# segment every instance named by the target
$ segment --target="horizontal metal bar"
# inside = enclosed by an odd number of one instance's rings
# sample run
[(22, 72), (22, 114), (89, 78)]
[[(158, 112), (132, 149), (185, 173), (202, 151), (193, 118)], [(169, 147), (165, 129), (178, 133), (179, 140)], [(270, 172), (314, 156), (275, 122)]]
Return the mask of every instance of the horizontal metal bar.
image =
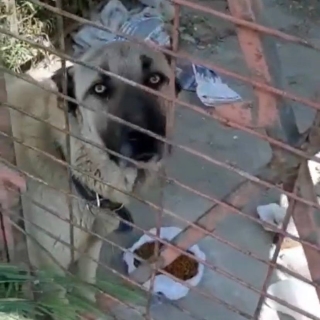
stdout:
[[(277, 96), (281, 96), (288, 99), (304, 104), (315, 109), (320, 110), (320, 103), (315, 102), (310, 99), (300, 97), (291, 93), (279, 89), (266, 84), (260, 81), (254, 80), (248, 77), (240, 75), (236, 73), (223, 68), (215, 64), (198, 59), (189, 54), (184, 51), (180, 51), (176, 53), (163, 47), (153, 44), (149, 42), (147, 43), (138, 39), (134, 38), (131, 40), (148, 46), (176, 58), (181, 58), (196, 64), (198, 64), (235, 79), (246, 83), (252, 86), (270, 93), (272, 93)], [(0, 28), (0, 33), (7, 35), (28, 43), (58, 56), (73, 62), (83, 65), (83, 62), (58, 51), (41, 45), (31, 40), (11, 32), (3, 28)], [(133, 82), (122, 77), (114, 74), (104, 70), (102, 72), (130, 84), (135, 85), (138, 87), (144, 87), (140, 85), (137, 85)], [(93, 25), (98, 28), (104, 29), (108, 29), (99, 25), (84, 19), (86, 24)], [(163, 95), (165, 99), (172, 101), (176, 101), (171, 97), (166, 97)], [(145, 91), (153, 92), (149, 88), (145, 87)], [(88, 64), (87, 67), (92, 68)], [(100, 70), (95, 67), (95, 70)], [(157, 94), (162, 97), (162, 94)]]
[[(174, 143), (155, 134), (154, 134), (148, 130), (143, 129), (119, 118), (106, 113), (106, 116), (117, 122), (121, 123), (135, 129), (136, 130), (147, 134), (159, 140), (181, 149), (185, 151), (202, 159), (236, 173), (245, 178), (262, 186), (275, 189), (285, 194), (289, 197), (293, 198), (306, 204), (312, 206), (316, 208), (320, 208), (320, 205), (316, 203), (311, 203), (284, 190), (283, 190), (276, 185), (269, 182), (264, 179), (261, 179), (235, 167), (223, 162), (219, 161), (208, 156), (204, 155), (200, 152), (195, 151), (191, 148), (178, 144)], [(64, 98), (69, 101), (77, 103), (82, 106), (91, 110), (91, 109), (82, 103), (78, 101), (53, 90), (50, 90), (42, 85), (38, 83), (34, 80), (31, 80), (23, 76), (17, 75), (20, 78), (38, 86), (46, 90), (55, 94), (60, 97)], [(7, 69), (6, 72), (10, 73)], [(0, 70), (2, 69), (0, 66)]]
[[(224, 198), (223, 202), (227, 202), (234, 207), (240, 207), (247, 203), (247, 195), (250, 194), (257, 197), (263, 191), (257, 188), (252, 184), (248, 182), (244, 182), (232, 192)], [(194, 223), (204, 228), (210, 233), (214, 233), (217, 223), (227, 216), (230, 212), (225, 211), (223, 207), (219, 207), (219, 205), (215, 205), (198, 218)], [(171, 244), (176, 246), (183, 250), (186, 250), (201, 240), (205, 235), (200, 231), (195, 229), (191, 226), (188, 226), (171, 241)], [(178, 251), (164, 246), (160, 253), (159, 261), (156, 263), (160, 268), (164, 268), (175, 260), (180, 255)], [(144, 283), (148, 281), (151, 275), (151, 265), (147, 262), (138, 268), (131, 274), (131, 278), (140, 283)]]
[[(206, 6), (189, 1), (181, 0), (172, 0), (173, 3), (181, 6), (186, 7), (212, 15), (228, 21), (240, 26), (256, 31), (276, 37), (289, 42), (293, 42), (307, 47), (315, 50), (320, 51), (320, 47), (317, 45), (309, 41), (283, 32), (275, 29), (269, 28), (259, 24), (253, 22), (238, 18), (232, 16), (213, 9)], [(110, 32), (118, 36), (124, 37), (125, 38), (137, 42), (140, 40), (133, 37), (118, 31), (116, 31), (102, 25), (81, 17), (71, 13), (64, 10), (57, 9), (57, 8), (46, 3), (36, 0), (28, 0), (31, 2), (45, 8), (50, 11), (81, 23), (85, 25), (88, 25), (96, 27), (99, 29)]]
[[(173, 102), (176, 102), (195, 111), (204, 115), (209, 115), (223, 124), (234, 128), (239, 129), (258, 137), (272, 144), (296, 155), (320, 163), (319, 157), (315, 157), (311, 154), (307, 154), (298, 149), (285, 144), (282, 141), (274, 139), (244, 126), (236, 122), (229, 120), (230, 117), (234, 119), (238, 117), (238, 114), (233, 114), (237, 108), (243, 109), (247, 109), (245, 102), (222, 107), (217, 110), (206, 111), (196, 106), (171, 97), (129, 80), (115, 74), (85, 63), (77, 59), (73, 59), (72, 57), (59, 52), (55, 50), (49, 49), (34, 42), (32, 44), (45, 50), (49, 50), (51, 53), (56, 54), (63, 58), (68, 59), (73, 62), (80, 64), (89, 68), (114, 77), (131, 85), (136, 86), (148, 92)], [(75, 100), (60, 93), (58, 93), (53, 90), (43, 89), (50, 91), (58, 96), (63, 98), (69, 101), (77, 103), (89, 109), (88, 107)], [(130, 126), (130, 124), (117, 117), (109, 115), (113, 121), (121, 122), (125, 125)], [(157, 139), (162, 140), (157, 136), (147, 130), (134, 128), (140, 131), (150, 135)], [(40, 84), (15, 74), (19, 78), (43, 88)], [(22, 39), (21, 41), (31, 42), (29, 39)], [(8, 70), (4, 71), (13, 75), (14, 73)], [(20, 39), (24, 37), (19, 36), (16, 38)], [(163, 139), (164, 141), (169, 142), (168, 140)]]
[[(200, 259), (196, 258), (197, 261), (211, 267), (216, 271), (224, 272), (223, 275), (227, 277), (227, 274), (228, 274), (234, 278), (229, 278), (252, 291), (263, 294), (266, 297), (290, 308), (302, 314), (307, 316), (311, 315), (311, 319), (319, 320), (319, 318), (315, 317), (308, 313), (294, 306), (289, 304), (285, 301), (256, 289), (242, 280), (236, 278), (227, 272), (217, 267), (212, 266), (205, 261)], [(134, 285), (137, 286), (145, 291), (147, 291), (136, 279), (130, 278), (121, 274), (115, 270), (95, 259), (91, 259), (105, 268), (109, 271), (125, 280)], [(21, 218), (25, 221), (32, 224), (38, 229), (54, 239), (59, 242), (70, 248), (73, 246), (63, 240), (55, 236), (55, 235), (39, 226), (35, 223), (25, 218)], [(88, 233), (95, 236), (104, 241), (119, 248), (120, 249), (125, 252), (128, 250), (120, 246), (112, 241), (101, 236), (97, 234), (80, 227), (76, 224), (72, 223), (73, 226), (82, 229)], [(71, 222), (70, 220), (61, 218), (59, 214), (48, 208), (33, 200), (28, 196), (36, 205), (52, 214), (61, 220), (67, 222)], [(205, 293), (201, 293), (201, 290), (187, 285), (190, 289), (195, 291), (206, 297), (214, 300), (219, 302), (221, 301), (215, 299), (213, 295)], [(183, 283), (181, 280), (168, 273), (156, 267), (156, 271), (162, 273), (178, 282)], [(247, 315), (241, 311), (235, 308), (235, 310), (229, 309), (232, 311), (240, 314), (245, 317), (249, 319), (253, 319), (253, 317)], [(187, 252), (182, 251), (180, 248), (177, 247), (175, 249), (184, 252), (182, 253), (191, 258), (195, 259), (195, 257)], [(166, 244), (167, 242), (160, 238), (155, 239), (162, 243)], [(146, 234), (155, 238), (156, 236), (150, 233), (143, 230)], [(137, 260), (141, 261), (141, 258), (132, 253)], [(240, 199), (240, 193), (235, 196), (238, 197), (241, 202), (245, 199)], [(221, 300), (223, 305), (229, 304)], [(80, 250), (76, 248), (72, 249), (76, 251)], [(85, 252), (84, 255), (89, 256)]]
[[(281, 31), (271, 28), (265, 26), (261, 24), (236, 17), (224, 13), (209, 7), (208, 5), (205, 6), (197, 3), (185, 0), (172, 0), (172, 2), (180, 5), (186, 7), (208, 14), (210, 14), (214, 16), (233, 23), (238, 26), (264, 34), (276, 37), (286, 41), (296, 43), (303, 46), (313, 49), (320, 52), (320, 47), (314, 43), (299, 37), (291, 35)], [(32, 2), (35, 0), (31, 0)]]
[[(0, 135), (4, 136), (11, 139), (15, 142), (24, 146), (43, 155), (60, 164), (68, 168), (72, 169), (105, 185), (136, 199), (137, 200), (149, 206), (157, 211), (163, 210), (159, 206), (138, 196), (117, 188), (111, 184), (78, 169), (64, 161), (56, 158), (48, 153), (41, 150), (35, 147), (26, 144), (20, 140), (14, 137), (10, 137), (10, 136), (0, 131)], [(245, 218), (250, 220), (263, 226), (265, 226), (272, 230), (296, 241), (301, 241), (300, 239), (284, 231), (279, 230), (273, 225), (267, 222), (261, 220), (255, 217), (245, 214), (233, 206), (223, 201), (213, 198), (209, 199), (221, 206), (224, 209), (233, 212), (240, 215)], [(189, 222), (188, 224), (197, 230), (201, 232), (206, 235), (210, 235), (212, 233), (204, 228), (201, 228), (201, 224), (197, 223), (193, 223)], [(170, 211), (171, 210), (164, 209), (165, 213), (183, 222), (187, 221), (176, 214)], [(22, 172), (25, 174), (35, 180), (41, 183), (48, 184), (40, 179), (36, 178), (26, 172)], [(309, 246), (316, 250), (320, 251), (320, 248), (317, 247), (305, 241), (304, 244)], [(66, 195), (70, 195), (69, 193), (56, 189), (58, 191), (65, 193)], [(55, 189), (52, 185), (50, 187)], [(73, 197), (77, 198), (76, 196)]]

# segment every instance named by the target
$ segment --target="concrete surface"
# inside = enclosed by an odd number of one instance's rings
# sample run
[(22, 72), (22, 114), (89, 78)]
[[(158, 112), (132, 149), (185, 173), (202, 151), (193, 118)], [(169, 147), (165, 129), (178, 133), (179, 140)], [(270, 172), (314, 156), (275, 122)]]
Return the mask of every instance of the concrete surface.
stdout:
[[(217, 159), (234, 163), (242, 169), (252, 173), (267, 163), (271, 155), (269, 145), (247, 134), (227, 128), (208, 118), (204, 118), (186, 108), (178, 107), (176, 115), (175, 141), (193, 148)], [(217, 166), (212, 165), (176, 148), (169, 162), (169, 173), (182, 182), (200, 191), (220, 198), (230, 192), (233, 187), (241, 181), (240, 177)], [(278, 42), (278, 46), (283, 68), (283, 74), (287, 83), (286, 89), (304, 96), (314, 96), (320, 78), (319, 74), (320, 54), (292, 44)], [(267, 273), (267, 266), (211, 238), (207, 237), (198, 244), (207, 255), (207, 261), (218, 267), (228, 271), (260, 290)], [(213, 29), (211, 45), (199, 51), (193, 44), (183, 43), (186, 48), (198, 56), (243, 74), (248, 74), (235, 34), (225, 31), (233, 27), (212, 17), (207, 25)], [(194, 319), (239, 320), (244, 318), (216, 302), (208, 300), (192, 291), (187, 297), (177, 302), (177, 307), (168, 304), (152, 307), (152, 315), (154, 319), (192, 319), (190, 315), (179, 311), (179, 307), (183, 307), (193, 314)], [(216, 233), (239, 246), (244, 250), (253, 252), (260, 257), (267, 260), (272, 238), (258, 225), (238, 216), (230, 216), (218, 226)], [(199, 286), (202, 290), (219, 298), (248, 314), (253, 314), (259, 297), (256, 293), (206, 268), (204, 278)], [(320, 25), (311, 20), (303, 21), (308, 24), (299, 29), (302, 19), (299, 11), (292, 13), (274, 0), (264, 0), (265, 12), (273, 27), (295, 34), (320, 40)], [(174, 185), (170, 184), (164, 188), (164, 206), (185, 219), (193, 221), (209, 207), (211, 203)], [(133, 201), (131, 208), (137, 223), (140, 227), (147, 229), (155, 226), (156, 213), (146, 206)], [(106, 244), (101, 258), (103, 262), (124, 272), (119, 250)], [(314, 112), (293, 102), (300, 130), (303, 131), (310, 125)], [(139, 236), (140, 232), (135, 232), (131, 235), (124, 237), (112, 236), (111, 239), (128, 248)], [(236, 90), (246, 98), (251, 98), (251, 90), (244, 85), (229, 79), (224, 79)], [(124, 319), (138, 319), (142, 318), (123, 308), (117, 308), (116, 314)], [(250, 199), (250, 203), (247, 211), (252, 214), (257, 203), (265, 202), (269, 198), (267, 194), (265, 199)], [(165, 215), (163, 225), (183, 226), (180, 222)], [(202, 1), (215, 8), (224, 9), (226, 4), (222, 1), (208, 1)], [(180, 98), (195, 101), (195, 98), (184, 93)], [(158, 197), (156, 192), (148, 197), (155, 202)], [(107, 276), (107, 272), (101, 269), (100, 276)], [(225, 32), (224, 37), (219, 37), (218, 32)]]

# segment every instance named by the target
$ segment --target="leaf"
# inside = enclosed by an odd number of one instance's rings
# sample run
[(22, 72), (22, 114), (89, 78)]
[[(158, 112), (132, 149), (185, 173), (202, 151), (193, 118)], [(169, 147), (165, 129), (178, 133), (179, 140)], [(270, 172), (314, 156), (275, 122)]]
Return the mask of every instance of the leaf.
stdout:
[[(97, 280), (97, 285), (88, 284), (84, 283), (75, 276), (57, 274), (53, 269), (43, 269), (38, 271), (32, 275), (21, 267), (7, 264), (0, 264), (0, 312), (22, 315), (32, 318), (38, 316), (49, 315), (57, 319), (75, 320), (79, 320), (79, 314), (88, 313), (93, 314), (100, 318), (106, 316), (93, 302), (80, 295), (79, 290), (91, 290), (94, 292), (99, 292), (103, 291), (120, 300), (130, 302), (142, 302), (144, 298), (143, 292), (139, 289), (135, 289), (116, 279)], [(43, 294), (35, 301), (30, 300), (23, 296), (21, 286), (26, 283), (32, 283), (37, 291), (40, 290)], [(66, 296), (68, 304), (56, 294), (56, 285), (62, 286), (67, 292)]]

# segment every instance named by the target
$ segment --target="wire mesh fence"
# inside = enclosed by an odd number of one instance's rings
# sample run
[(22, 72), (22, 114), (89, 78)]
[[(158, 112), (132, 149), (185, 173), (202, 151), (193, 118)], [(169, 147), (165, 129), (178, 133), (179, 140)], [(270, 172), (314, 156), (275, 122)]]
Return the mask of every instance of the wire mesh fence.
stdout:
[[(262, 2), (257, 0), (227, 1), (229, 13), (219, 11), (211, 4), (181, 0), (172, 0), (171, 47), (158, 46), (67, 11), (62, 1), (48, 2), (29, 0), (31, 4), (46, 10), (56, 18), (57, 46), (47, 46), (18, 32), (16, 28), (0, 27), (1, 36), (20, 42), (59, 58), (62, 78), (60, 83), (36, 80), (26, 74), (16, 72), (2, 66), (0, 71), (1, 123), (1, 163), (21, 173), (27, 180), (27, 191), (21, 194), (22, 202), (13, 209), (2, 210), (1, 223), (1, 260), (14, 264), (27, 252), (33, 272), (43, 266), (58, 270), (58, 285), (67, 284), (67, 293), (72, 285), (60, 275), (74, 275), (72, 266), (78, 262), (81, 276), (76, 286), (96, 295), (98, 307), (110, 318), (144, 317), (150, 319), (168, 317), (206, 319), (275, 319), (279, 311), (300, 319), (320, 319), (319, 294), (319, 205), (316, 192), (316, 182), (310, 172), (310, 163), (319, 164), (319, 102), (313, 97), (303, 97), (285, 90), (277, 43), (289, 43), (317, 52), (320, 48), (314, 42), (270, 28)], [(187, 8), (194, 15), (203, 13), (233, 24), (248, 73), (244, 75), (197, 57), (180, 45), (181, 19)], [(138, 52), (142, 57), (157, 51), (157, 60), (169, 61), (161, 64), (165, 80), (159, 88), (146, 81), (135, 82), (136, 76), (129, 76), (131, 69), (138, 72), (131, 62), (123, 51), (114, 51), (107, 59), (121, 66), (115, 74), (112, 65), (101, 66), (96, 53), (88, 58), (76, 57), (68, 50), (66, 25), (73, 25), (69, 21), (112, 33), (140, 46), (133, 49), (132, 60)], [(191, 102), (184, 92), (177, 92), (176, 63), (177, 58), (211, 69), (251, 88), (249, 99), (208, 108)], [(117, 146), (121, 132), (135, 132), (130, 146), (148, 144), (147, 136), (161, 144), (161, 166), (150, 166), (150, 161), (132, 157)], [(94, 99), (85, 99), (93, 88), (79, 96), (89, 83), (101, 85), (101, 79), (108, 81), (108, 88), (120, 87), (130, 106), (122, 107), (119, 100), (104, 96), (105, 111), (98, 107)], [(139, 121), (130, 121), (129, 110), (137, 117), (145, 117), (139, 104), (144, 104), (142, 91), (148, 101), (160, 101), (160, 116), (152, 119), (159, 124), (163, 115), (166, 120), (165, 133), (153, 129), (153, 125), (138, 126)], [(289, 199), (280, 218), (276, 214), (265, 220), (258, 216), (256, 207), (269, 192)], [(147, 170), (160, 181), (160, 187), (149, 188), (158, 193), (156, 197), (133, 191), (136, 181)], [(298, 103), (313, 110), (313, 118), (308, 128), (300, 133), (293, 103)], [(306, 259), (306, 275), (290, 264), (281, 263), (281, 258), (289, 249), (300, 249), (297, 260)], [(131, 247), (135, 239), (144, 234), (152, 245), (147, 258)], [(178, 283), (188, 295), (182, 300), (169, 299), (167, 291), (175, 291)], [(76, 73), (75, 93), (70, 93), (70, 77), (68, 63), (77, 66)], [(254, 159), (263, 151), (257, 144), (262, 142), (269, 153), (263, 166)], [(134, 271), (129, 273), (120, 262), (126, 254), (132, 257)], [(163, 237), (164, 228), (175, 225), (181, 227), (181, 231), (171, 237)], [(115, 130), (105, 137), (98, 136), (95, 126), (108, 126)], [(209, 142), (200, 149), (200, 133), (207, 129)], [(204, 274), (199, 285), (194, 285), (191, 280), (203, 268)], [(32, 99), (23, 85), (15, 88), (14, 78), (33, 89)], [(101, 169), (107, 165), (116, 173), (108, 180)], [(192, 250), (198, 243), (205, 253), (201, 258)], [(60, 110), (55, 118), (49, 117), (51, 104)], [(37, 207), (37, 214), (52, 218), (40, 218), (26, 211)], [(86, 166), (80, 167), (74, 156), (85, 158)], [(143, 68), (150, 68), (152, 61), (142, 59)], [(124, 235), (113, 231), (121, 227), (129, 230)], [(35, 109), (24, 106), (27, 100), (34, 101)], [(196, 271), (191, 277), (184, 278), (192, 266)], [(179, 278), (173, 273), (174, 265), (181, 271)], [(297, 230), (296, 235), (289, 232), (292, 222)], [(128, 313), (113, 311), (121, 305)], [(95, 282), (92, 269), (100, 269)], [(61, 196), (66, 200), (64, 206), (57, 203)], [(238, 165), (233, 162), (247, 152)], [(300, 303), (306, 295), (310, 305)], [(11, 185), (10, 192), (17, 197), (17, 192)], [(50, 134), (59, 138), (59, 147)], [(163, 74), (154, 73), (159, 82)], [(124, 182), (119, 183), (120, 175), (125, 175)], [(100, 274), (107, 278), (102, 285)], [(32, 289), (35, 301), (40, 298)], [(106, 89), (106, 82), (102, 82), (101, 90)], [(31, 158), (39, 164), (27, 163)], [(107, 139), (109, 143), (101, 143), (101, 139)], [(61, 171), (69, 177), (60, 177)], [(28, 140), (21, 132), (29, 134)], [(12, 101), (21, 101), (19, 106)], [(60, 316), (65, 316), (63, 307)]]

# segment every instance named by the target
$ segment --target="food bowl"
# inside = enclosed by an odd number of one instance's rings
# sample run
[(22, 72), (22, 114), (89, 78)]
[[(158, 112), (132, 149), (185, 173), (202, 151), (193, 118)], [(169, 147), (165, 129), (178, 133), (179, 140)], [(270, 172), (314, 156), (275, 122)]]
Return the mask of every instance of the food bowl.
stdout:
[[(157, 272), (153, 289), (153, 292), (162, 294), (170, 300), (177, 300), (182, 298), (188, 294), (190, 287), (197, 286), (201, 280), (204, 272), (204, 265), (186, 255), (181, 255), (173, 262), (164, 269), (164, 270), (178, 279), (182, 281), (180, 282), (159, 272)], [(155, 249), (155, 239), (147, 235), (143, 235), (134, 245), (125, 252), (123, 258), (128, 268), (128, 273), (131, 273), (142, 263), (132, 255), (135, 254), (145, 260), (153, 256)], [(170, 241), (183, 230), (176, 227), (162, 227), (160, 230), (160, 238)], [(205, 260), (206, 256), (197, 245), (194, 245), (186, 251), (201, 260)], [(150, 290), (150, 280), (143, 285), (146, 289)], [(149, 230), (150, 233), (156, 235), (156, 228)], [(160, 249), (164, 244), (159, 243)], [(184, 285), (185, 282), (188, 286)]]

